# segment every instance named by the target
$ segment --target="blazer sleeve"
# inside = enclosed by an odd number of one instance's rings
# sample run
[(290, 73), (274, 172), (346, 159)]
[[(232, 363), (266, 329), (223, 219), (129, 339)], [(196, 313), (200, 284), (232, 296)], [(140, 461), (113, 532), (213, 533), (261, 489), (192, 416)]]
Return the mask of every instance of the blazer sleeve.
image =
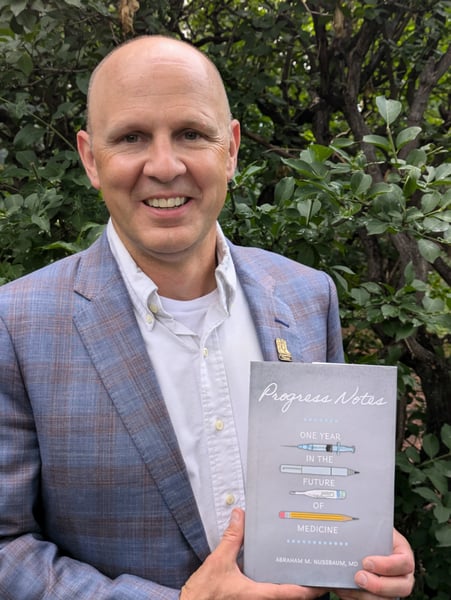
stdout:
[(62, 555), (56, 545), (46, 540), (36, 518), (41, 508), (39, 500), (40, 462), (39, 443), (34, 424), (32, 412), (23, 383), (19, 364), (16, 358), (13, 343), (4, 321), (0, 317), (0, 597), (4, 600), (50, 600), (73, 598), (80, 600), (176, 600), (179, 596), (179, 590), (171, 589), (133, 575), (123, 574), (112, 580), (89, 565)]

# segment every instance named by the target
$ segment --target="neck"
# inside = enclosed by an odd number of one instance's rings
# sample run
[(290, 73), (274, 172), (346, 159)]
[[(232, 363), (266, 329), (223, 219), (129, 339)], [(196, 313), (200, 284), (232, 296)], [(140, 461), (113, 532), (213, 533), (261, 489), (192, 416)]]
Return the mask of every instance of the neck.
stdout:
[(143, 270), (153, 281), (158, 286), (158, 292), (161, 296), (177, 300), (191, 300), (205, 295), (213, 291), (216, 287), (215, 271), (216, 267), (216, 256), (212, 256), (210, 260), (190, 260), (185, 264), (155, 263)]

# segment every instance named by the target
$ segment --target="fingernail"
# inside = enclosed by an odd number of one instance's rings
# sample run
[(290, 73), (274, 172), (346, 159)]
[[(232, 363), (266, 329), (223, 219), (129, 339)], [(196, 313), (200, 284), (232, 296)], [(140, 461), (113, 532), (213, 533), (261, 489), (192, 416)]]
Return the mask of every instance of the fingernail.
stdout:
[(364, 573), (360, 573), (356, 576), (355, 580), (358, 586), (364, 588), (366, 587), (368, 579), (366, 575)]
[(364, 569), (370, 572), (374, 572), (375, 570), (375, 566), (372, 560), (371, 560), (365, 559), (367, 560), (364, 560), (362, 565)]
[(231, 513), (230, 522), (239, 522), (241, 517), (239, 510), (233, 509)]

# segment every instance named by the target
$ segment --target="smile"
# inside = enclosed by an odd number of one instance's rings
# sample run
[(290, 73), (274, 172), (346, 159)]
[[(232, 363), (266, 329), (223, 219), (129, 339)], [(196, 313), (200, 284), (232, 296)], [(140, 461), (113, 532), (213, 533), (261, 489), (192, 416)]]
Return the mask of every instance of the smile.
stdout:
[(144, 201), (145, 204), (151, 207), (156, 208), (172, 208), (182, 206), (189, 200), (185, 197), (172, 197), (170, 198), (152, 198)]

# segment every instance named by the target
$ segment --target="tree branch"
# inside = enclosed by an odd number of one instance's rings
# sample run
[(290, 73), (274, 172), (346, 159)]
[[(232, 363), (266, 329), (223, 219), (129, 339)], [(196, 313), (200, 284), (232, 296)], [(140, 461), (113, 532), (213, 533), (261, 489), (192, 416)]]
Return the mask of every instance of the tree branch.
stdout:
[(431, 91), (443, 75), (448, 71), (451, 66), (451, 45), (436, 63), (432, 56), (428, 59), (419, 78), (419, 85), (409, 112), (408, 121), (409, 126), (419, 125), (423, 119), (423, 116), (426, 109)]
[(243, 128), (242, 132), (244, 136), (253, 141), (264, 147), (268, 150), (273, 152), (282, 157), (287, 158), (298, 158), (298, 153), (294, 154), (283, 148), (272, 144), (262, 136)]

